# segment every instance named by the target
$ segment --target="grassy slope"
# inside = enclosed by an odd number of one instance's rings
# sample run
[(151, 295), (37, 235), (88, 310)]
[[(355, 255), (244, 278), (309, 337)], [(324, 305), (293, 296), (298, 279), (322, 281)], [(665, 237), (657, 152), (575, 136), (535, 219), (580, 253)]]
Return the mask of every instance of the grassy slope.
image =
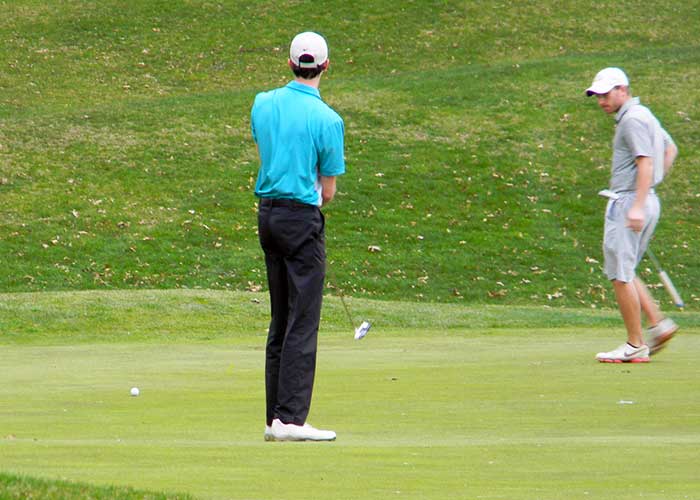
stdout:
[[(291, 11), (278, 1), (247, 4), (169, 1), (48, 4), (24, 1), (3, 6), (10, 12), (0, 20), (1, 56), (7, 68), (0, 76), (0, 252), (5, 264), (0, 271), (0, 289), (12, 291), (108, 288), (156, 288), (191, 287), (258, 290), (264, 283), (264, 267), (256, 239), (254, 201), (250, 192), (257, 167), (248, 129), (248, 110), (255, 92), (288, 81), (284, 60), (289, 36), (300, 27), (318, 29), (330, 39), (333, 66), (322, 87), (323, 96), (346, 118), (348, 170), (336, 202), (328, 210), (328, 247), (333, 277), (350, 293), (376, 298), (522, 304), (611, 305), (609, 291), (599, 272), (602, 201), (594, 193), (606, 183), (612, 121), (581, 93), (600, 66), (621, 64), (631, 75), (635, 90), (657, 113), (682, 148), (677, 171), (662, 189), (666, 201), (657, 250), (690, 304), (694, 305), (698, 268), (692, 265), (699, 217), (691, 209), (698, 194), (698, 105), (693, 93), (700, 51), (692, 20), (698, 16), (698, 4), (620, 2), (605, 10), (561, 2), (467, 3), (459, 1), (402, 2), (399, 13), (378, 1), (359, 7), (347, 2), (325, 2), (322, 12), (301, 1)], [(380, 246), (382, 252), (368, 253), (369, 245)], [(624, 23), (610, 22), (624, 13)]]

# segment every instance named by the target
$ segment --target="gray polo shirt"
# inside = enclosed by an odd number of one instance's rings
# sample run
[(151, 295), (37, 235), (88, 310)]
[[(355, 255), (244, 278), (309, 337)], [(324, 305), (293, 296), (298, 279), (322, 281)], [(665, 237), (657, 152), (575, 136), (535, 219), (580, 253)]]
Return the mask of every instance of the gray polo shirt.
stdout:
[(617, 124), (613, 142), (613, 153), (610, 184), (610, 189), (615, 192), (636, 190), (637, 173), (636, 158), (641, 156), (653, 158), (653, 187), (663, 180), (665, 149), (674, 142), (648, 108), (640, 104), (639, 98), (631, 98), (620, 108), (615, 116)]

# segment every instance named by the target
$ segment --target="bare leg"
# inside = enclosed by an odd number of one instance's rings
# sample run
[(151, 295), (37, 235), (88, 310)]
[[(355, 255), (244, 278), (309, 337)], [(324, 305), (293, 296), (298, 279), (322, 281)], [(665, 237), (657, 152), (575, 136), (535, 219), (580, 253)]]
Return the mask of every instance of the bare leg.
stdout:
[(636, 289), (640, 304), (642, 310), (647, 319), (649, 326), (656, 326), (664, 317), (645, 284), (636, 276), (633, 282)]
[(642, 335), (640, 298), (634, 281), (627, 283), (617, 280), (613, 280), (613, 284), (619, 308), (627, 330), (628, 338), (628, 342), (635, 346), (640, 346), (644, 343)]

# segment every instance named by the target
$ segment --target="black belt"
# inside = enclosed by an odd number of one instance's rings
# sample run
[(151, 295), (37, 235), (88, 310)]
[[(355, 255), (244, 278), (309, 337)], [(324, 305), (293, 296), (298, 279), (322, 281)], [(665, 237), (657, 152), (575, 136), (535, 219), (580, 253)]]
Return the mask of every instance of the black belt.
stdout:
[(292, 199), (282, 198), (277, 199), (269, 198), (260, 198), (260, 206), (273, 207), (301, 208), (307, 208), (314, 207), (316, 206), (297, 201)]

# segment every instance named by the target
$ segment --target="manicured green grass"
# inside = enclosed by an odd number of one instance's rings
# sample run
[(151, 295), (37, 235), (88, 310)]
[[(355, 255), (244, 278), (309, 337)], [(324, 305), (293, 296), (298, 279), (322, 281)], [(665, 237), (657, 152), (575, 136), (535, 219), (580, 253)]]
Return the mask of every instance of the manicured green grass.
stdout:
[[(0, 388), (0, 468), (8, 473), (154, 491), (181, 491), (199, 498), (238, 499), (350, 498), (627, 499), (698, 499), (699, 486), (695, 461), (700, 440), (697, 393), (700, 374), (694, 354), (700, 347), (700, 316), (690, 312), (675, 316), (684, 328), (668, 349), (647, 365), (601, 365), (592, 360), (596, 351), (616, 346), (624, 334), (615, 312), (537, 308), (473, 307), (445, 304), (422, 305), (350, 300), (357, 317), (371, 317), (375, 325), (366, 339), (354, 341), (337, 299), (327, 298), (321, 335), (318, 374), (310, 422), (337, 430), (336, 443), (264, 443), (263, 335), (260, 328), (268, 302), (260, 293), (166, 292), (105, 292), (91, 298), (84, 293), (3, 295), (5, 321), (0, 354), (4, 382)], [(82, 310), (74, 331), (51, 312)], [(34, 327), (46, 333), (39, 336), (13, 334)], [(156, 318), (163, 320), (165, 335), (155, 334)], [(132, 385), (141, 389), (139, 398), (128, 395)], [(133, 324), (141, 316), (143, 331)]]

